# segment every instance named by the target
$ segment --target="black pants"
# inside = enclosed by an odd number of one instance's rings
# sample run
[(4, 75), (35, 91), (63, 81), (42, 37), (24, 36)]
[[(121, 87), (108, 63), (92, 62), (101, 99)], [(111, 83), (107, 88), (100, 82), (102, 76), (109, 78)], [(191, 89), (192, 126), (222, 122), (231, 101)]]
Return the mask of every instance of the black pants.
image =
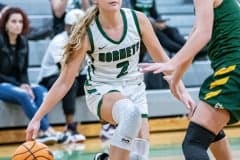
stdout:
[[(83, 96), (85, 94), (84, 91), (84, 83), (86, 79), (86, 75), (79, 75), (74, 82), (72, 86), (68, 92), (63, 98), (62, 100), (62, 104), (63, 110), (65, 115), (74, 115), (75, 111), (76, 104), (75, 100), (77, 96)], [(40, 84), (44, 86), (49, 90), (57, 79), (59, 75), (51, 75), (53, 76), (46, 77), (41, 80)]]

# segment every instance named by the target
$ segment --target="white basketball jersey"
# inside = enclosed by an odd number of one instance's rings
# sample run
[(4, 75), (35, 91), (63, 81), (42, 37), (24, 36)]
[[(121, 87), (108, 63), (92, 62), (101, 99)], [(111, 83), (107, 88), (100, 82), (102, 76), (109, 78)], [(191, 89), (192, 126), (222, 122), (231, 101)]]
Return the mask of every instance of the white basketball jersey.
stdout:
[(138, 61), (139, 61), (140, 43), (141, 39), (140, 34), (140, 30), (136, 14), (133, 10), (127, 9), (121, 9), (121, 13), (124, 25), (123, 35), (119, 41), (112, 40), (104, 31), (101, 26), (97, 17), (92, 23), (89, 27), (91, 29), (88, 31), (91, 47), (91, 51), (87, 52), (90, 59), (88, 71), (88, 80), (98, 82), (115, 82), (127, 80), (134, 80), (138, 78), (142, 79), (143, 74), (139, 72)]

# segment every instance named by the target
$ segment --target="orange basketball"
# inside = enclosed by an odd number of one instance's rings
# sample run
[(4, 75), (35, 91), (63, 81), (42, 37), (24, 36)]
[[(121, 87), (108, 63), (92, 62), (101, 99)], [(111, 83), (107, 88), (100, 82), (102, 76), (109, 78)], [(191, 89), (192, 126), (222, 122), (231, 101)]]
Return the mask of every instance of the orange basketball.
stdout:
[(20, 145), (13, 154), (12, 159), (13, 160), (54, 160), (53, 154), (51, 152), (48, 147), (44, 144), (34, 141), (29, 141)]

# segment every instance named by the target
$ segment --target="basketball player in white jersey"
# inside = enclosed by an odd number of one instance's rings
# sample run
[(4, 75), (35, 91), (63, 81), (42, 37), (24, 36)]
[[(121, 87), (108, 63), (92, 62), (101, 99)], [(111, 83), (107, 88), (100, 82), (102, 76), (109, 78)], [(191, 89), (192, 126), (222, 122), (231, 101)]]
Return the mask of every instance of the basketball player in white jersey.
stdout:
[[(148, 160), (148, 150), (149, 146), (148, 141), (149, 135), (149, 131), (147, 119), (148, 113), (145, 91), (145, 87), (142, 74), (139, 70), (138, 64), (140, 45), (140, 41), (142, 40), (155, 62), (166, 62), (168, 58), (155, 35), (150, 23), (144, 14), (126, 9), (120, 9), (122, 0), (95, 0), (96, 5), (89, 9), (82, 21), (75, 26), (69, 39), (68, 45), (66, 46), (65, 55), (62, 72), (57, 80), (50, 90), (42, 105), (37, 113), (29, 124), (26, 133), (26, 139), (29, 140), (36, 137), (39, 126), (39, 120), (55, 106), (67, 92), (71, 86), (75, 77), (78, 73), (85, 56), (89, 57), (88, 79), (85, 84), (86, 101), (90, 111), (104, 121), (114, 124), (119, 124), (111, 140), (109, 155), (100, 153), (95, 156), (94, 160), (102, 160), (110, 158), (112, 160), (129, 160), (129, 157), (144, 160)], [(190, 108), (196, 105), (180, 82), (179, 89), (183, 97), (179, 98)], [(137, 135), (140, 138), (136, 139)]]

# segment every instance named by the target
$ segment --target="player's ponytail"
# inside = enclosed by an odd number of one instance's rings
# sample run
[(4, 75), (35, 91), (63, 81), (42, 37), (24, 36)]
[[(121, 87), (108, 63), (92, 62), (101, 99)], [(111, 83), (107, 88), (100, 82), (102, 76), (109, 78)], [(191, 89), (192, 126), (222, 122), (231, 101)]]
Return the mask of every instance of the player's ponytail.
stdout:
[(69, 38), (69, 40), (66, 46), (65, 45), (65, 50), (63, 60), (63, 66), (67, 65), (70, 59), (73, 58), (73, 55), (75, 51), (81, 49), (83, 41), (84, 36), (87, 34), (87, 29), (91, 23), (95, 18), (97, 15), (99, 11), (98, 7), (95, 5), (91, 7), (86, 11), (86, 12), (84, 17), (82, 18), (80, 22), (75, 25), (74, 26), (72, 30), (71, 34)]

